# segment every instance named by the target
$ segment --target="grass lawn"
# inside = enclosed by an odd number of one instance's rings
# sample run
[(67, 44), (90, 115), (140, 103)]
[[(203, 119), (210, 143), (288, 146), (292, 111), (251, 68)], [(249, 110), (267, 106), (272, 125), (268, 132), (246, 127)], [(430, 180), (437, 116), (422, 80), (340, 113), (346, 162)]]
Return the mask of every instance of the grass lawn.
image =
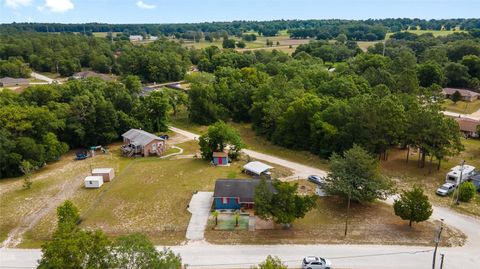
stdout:
[(248, 230), (249, 222), (249, 216), (247, 215), (240, 215), (238, 222), (238, 226), (236, 226), (236, 222), (234, 214), (228, 213), (220, 213), (217, 218), (217, 225), (215, 225), (215, 218), (211, 215), (208, 222), (208, 228), (206, 229), (212, 229), (225, 231), (242, 230)]
[[(82, 220), (80, 227), (93, 230), (100, 228), (105, 231), (108, 236), (113, 237), (136, 232), (144, 233), (156, 244), (178, 244), (184, 241), (186, 229), (191, 216), (186, 207), (194, 190), (213, 191), (214, 183), (217, 178), (248, 178), (240, 170), (246, 161), (238, 161), (227, 167), (213, 167), (203, 160), (191, 158), (171, 158), (165, 159), (153, 158), (123, 158), (118, 155), (118, 150), (113, 150), (113, 161), (119, 165), (111, 164), (110, 166), (116, 167), (116, 176), (112, 182), (106, 183), (99, 189), (86, 189), (82, 187), (83, 180), (79, 180), (75, 193), (70, 199), (79, 207)], [(19, 247), (39, 247), (41, 243), (50, 237), (56, 224), (56, 216), (54, 210), (48, 214), (32, 229), (25, 234), (24, 241)], [(194, 141), (189, 141), (178, 145), (188, 152), (196, 151), (198, 147)], [(12, 200), (8, 205), (10, 209), (26, 203), (18, 200), (15, 205)], [(51, 177), (60, 180), (66, 174), (58, 173), (52, 173)], [(14, 197), (17, 193), (12, 193), (6, 197), (2, 194), (2, 199)], [(40, 191), (40, 185), (34, 182), (34, 189)], [(7, 218), (2, 217), (2, 221), (9, 223), (11, 217)], [(79, 171), (73, 170), (68, 173), (75, 174)], [(89, 165), (85, 162), (87, 173)], [(43, 175), (43, 170), (38, 173)]]
[[(239, 51), (257, 50), (258, 49), (272, 50), (274, 49), (285, 52), (290, 54), (295, 51), (295, 49), (298, 45), (303, 44), (310, 42), (310, 39), (290, 39), (289, 34), (285, 31), (280, 31), (278, 35), (273, 37), (257, 36), (257, 40), (253, 41), (245, 41), (246, 47), (243, 49), (236, 49)], [(198, 49), (205, 48), (211, 46), (216, 46), (222, 49), (222, 40), (218, 40), (211, 42), (203, 40), (199, 42), (195, 42), (188, 40), (183, 40), (181, 44), (185, 47), (192, 47)], [(271, 40), (273, 42), (273, 46), (267, 46), (266, 44), (267, 40)], [(237, 37), (231, 36), (230, 39), (234, 39), (235, 41), (239, 41), (242, 39)], [(250, 34), (255, 32), (247, 32)]]
[(480, 196), (478, 193), (473, 201), (466, 203), (462, 203), (458, 206), (452, 204), (451, 198), (447, 197), (440, 197), (435, 194), (436, 189), (444, 183), (446, 173), (453, 167), (460, 164), (463, 159), (468, 164), (480, 168), (480, 140), (470, 139), (461, 139), (465, 149), (461, 154), (441, 163), (440, 170), (436, 170), (437, 164), (434, 159), (431, 171), (428, 163), (425, 168), (418, 168), (417, 165), (418, 154), (411, 154), (409, 164), (406, 163), (406, 150), (395, 149), (389, 151), (389, 157), (388, 161), (382, 161), (381, 165), (383, 173), (395, 179), (400, 189), (410, 187), (414, 184), (419, 184), (424, 188), (425, 192), (430, 198), (431, 202), (437, 205), (448, 207), (452, 206), (453, 209), (469, 214), (480, 216)]
[(476, 100), (472, 102), (459, 101), (455, 104), (454, 102), (449, 99), (446, 99), (442, 105), (445, 110), (464, 114), (471, 114), (479, 110), (480, 110), (480, 100)]
[[(365, 205), (355, 203), (351, 205), (348, 236), (344, 238), (346, 203), (343, 199), (332, 197), (318, 198), (316, 208), (311, 211), (302, 219), (296, 220), (289, 230), (277, 225), (274, 230), (240, 231), (223, 231), (207, 229), (205, 235), (208, 242), (222, 244), (313, 244), (326, 243), (387, 244), (422, 245), (433, 246), (433, 236), (437, 223), (430, 222), (414, 223), (413, 227), (409, 227), (407, 222), (394, 215), (392, 207), (381, 202)], [(463, 234), (448, 227), (444, 238), (449, 238), (442, 243), (449, 246), (462, 245), (466, 239)], [(301, 180), (299, 185), (314, 189), (311, 183)]]
[(373, 46), (377, 43), (382, 41), (357, 41), (357, 44), (360, 48), (361, 49), (365, 52), (366, 52), (368, 48)]

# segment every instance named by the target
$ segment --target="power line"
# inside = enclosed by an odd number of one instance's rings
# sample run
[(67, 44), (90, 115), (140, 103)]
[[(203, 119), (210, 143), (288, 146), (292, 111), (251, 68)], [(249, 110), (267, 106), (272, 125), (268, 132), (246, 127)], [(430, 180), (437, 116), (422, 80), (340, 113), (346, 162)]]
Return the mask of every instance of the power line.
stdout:
[[(389, 256), (407, 254), (412, 255), (431, 252), (434, 249), (428, 249), (430, 250), (410, 251), (397, 252), (383, 253), (372, 254), (356, 255), (348, 256), (330, 257), (326, 257), (326, 259), (333, 260), (351, 259), (355, 258), (370, 257)], [(261, 261), (257, 263), (232, 263), (210, 264), (188, 264), (188, 268), (195, 267), (201, 267), (224, 266), (230, 266), (255, 265), (261, 262), (263, 261)], [(281, 261), (285, 263), (296, 262), (300, 262), (303, 260), (299, 259), (301, 260), (283, 260)]]

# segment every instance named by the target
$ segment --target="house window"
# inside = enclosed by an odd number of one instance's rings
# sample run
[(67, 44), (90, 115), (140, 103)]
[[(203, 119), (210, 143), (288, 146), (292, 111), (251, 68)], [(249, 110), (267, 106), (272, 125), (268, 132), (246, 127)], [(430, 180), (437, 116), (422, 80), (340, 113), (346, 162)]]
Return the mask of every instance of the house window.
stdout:
[(92, 181), (89, 181), (89, 184), (92, 185), (93, 184)]
[(222, 197), (222, 204), (228, 204), (228, 198), (226, 197)]

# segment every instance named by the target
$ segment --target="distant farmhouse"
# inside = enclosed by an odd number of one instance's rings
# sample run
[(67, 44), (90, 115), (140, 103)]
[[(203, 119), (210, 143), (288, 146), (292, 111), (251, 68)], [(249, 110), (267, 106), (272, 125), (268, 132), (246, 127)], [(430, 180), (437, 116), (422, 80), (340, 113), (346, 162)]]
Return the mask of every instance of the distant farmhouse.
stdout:
[(110, 76), (92, 71), (81, 71), (83, 72), (78, 72), (73, 74), (72, 77), (74, 79), (83, 79), (93, 77), (98, 77), (105, 81), (111, 81), (112, 79)]
[(134, 41), (141, 41), (143, 40), (143, 36), (139, 35), (130, 35), (129, 38), (129, 40), (133, 42)]
[(142, 130), (136, 129), (131, 129), (122, 135), (125, 144), (121, 147), (123, 154), (130, 157), (131, 156), (140, 155), (146, 157), (152, 155), (156, 155), (161, 156), (166, 148), (166, 140), (153, 134), (147, 132)]
[[(214, 195), (213, 193), (214, 201), (214, 208), (218, 210), (222, 209), (235, 210), (242, 208), (253, 208), (255, 203), (255, 190), (261, 179), (218, 179), (215, 184)], [(271, 181), (267, 180), (267, 185), (270, 190), (274, 193), (274, 188)]]
[(480, 121), (468, 118), (455, 118), (455, 119), (459, 125), (460, 129), (465, 136), (466, 137), (471, 137), (475, 138), (480, 136), (480, 135), (477, 131), (478, 126), (480, 126)]
[(24, 78), (17, 78), (5, 77), (0, 79), (0, 86), (3, 87), (13, 87), (27, 85), (29, 84), (29, 80)]
[(471, 102), (480, 99), (480, 93), (479, 93), (464, 89), (450, 88), (444, 88), (442, 91), (442, 92), (445, 97), (446, 98), (451, 99), (454, 93), (458, 91), (460, 93), (462, 101), (466, 101)]

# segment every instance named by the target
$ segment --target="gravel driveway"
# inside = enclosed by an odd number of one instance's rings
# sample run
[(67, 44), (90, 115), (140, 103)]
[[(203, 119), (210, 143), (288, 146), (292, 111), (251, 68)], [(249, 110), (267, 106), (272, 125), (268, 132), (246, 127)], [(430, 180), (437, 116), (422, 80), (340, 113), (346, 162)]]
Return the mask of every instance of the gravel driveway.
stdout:
[(206, 227), (212, 203), (213, 203), (213, 192), (198, 192), (192, 196), (189, 206), (188, 210), (192, 215), (187, 229), (186, 236), (187, 240), (204, 240), (204, 231)]

